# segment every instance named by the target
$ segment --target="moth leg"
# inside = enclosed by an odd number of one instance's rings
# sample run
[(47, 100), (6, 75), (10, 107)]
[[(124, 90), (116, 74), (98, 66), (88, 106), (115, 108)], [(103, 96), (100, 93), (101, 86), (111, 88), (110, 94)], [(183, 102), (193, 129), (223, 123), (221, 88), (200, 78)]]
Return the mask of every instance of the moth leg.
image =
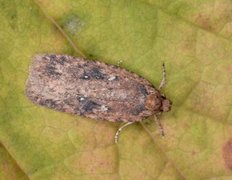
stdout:
[(158, 115), (154, 115), (154, 119), (159, 128), (160, 134), (163, 136), (165, 136), (164, 129), (161, 123), (159, 113)]
[(162, 73), (162, 79), (159, 86), (159, 90), (160, 90), (164, 87), (165, 87), (167, 81), (166, 80), (166, 68), (164, 62), (162, 65), (163, 72)]
[(115, 143), (117, 144), (119, 137), (120, 133), (122, 130), (122, 129), (131, 124), (135, 122), (127, 122), (127, 123), (121, 126), (117, 131), (115, 135)]

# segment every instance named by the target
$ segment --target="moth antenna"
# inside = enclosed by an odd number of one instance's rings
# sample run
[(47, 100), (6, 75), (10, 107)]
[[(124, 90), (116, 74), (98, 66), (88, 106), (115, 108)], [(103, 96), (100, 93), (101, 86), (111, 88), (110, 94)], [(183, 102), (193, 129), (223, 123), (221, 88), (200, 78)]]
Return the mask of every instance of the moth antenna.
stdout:
[(162, 63), (162, 70), (163, 68), (162, 73), (162, 79), (159, 86), (159, 90), (160, 90), (165, 87), (166, 83), (167, 83), (166, 78), (166, 68), (164, 63)]
[(164, 129), (160, 120), (160, 119), (159, 115), (154, 115), (154, 119), (159, 128), (159, 129), (161, 136), (165, 136)]
[(127, 122), (127, 123), (121, 126), (117, 131), (115, 135), (115, 143), (117, 144), (120, 134), (120, 133), (124, 127), (125, 128), (127, 126), (128, 126), (133, 123), (135, 122)]

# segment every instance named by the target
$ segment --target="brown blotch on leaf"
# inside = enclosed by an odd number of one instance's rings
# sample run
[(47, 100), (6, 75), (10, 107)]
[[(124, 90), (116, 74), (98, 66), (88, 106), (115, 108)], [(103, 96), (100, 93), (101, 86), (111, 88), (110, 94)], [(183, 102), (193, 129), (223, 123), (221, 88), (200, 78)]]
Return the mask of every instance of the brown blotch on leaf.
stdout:
[(232, 138), (228, 140), (223, 147), (223, 156), (225, 164), (228, 169), (232, 170)]
[(213, 26), (213, 22), (212, 24), (210, 17), (208, 15), (204, 14), (198, 14), (195, 19), (195, 23), (196, 23), (204, 29), (208, 30), (209, 31), (213, 31), (214, 33), (215, 29)]

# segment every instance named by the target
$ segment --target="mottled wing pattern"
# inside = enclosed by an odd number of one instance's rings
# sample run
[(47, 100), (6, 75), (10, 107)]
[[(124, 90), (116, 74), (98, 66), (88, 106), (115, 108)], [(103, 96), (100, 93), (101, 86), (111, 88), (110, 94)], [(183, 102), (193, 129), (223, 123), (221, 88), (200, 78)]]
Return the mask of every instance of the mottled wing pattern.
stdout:
[(111, 121), (139, 121), (153, 114), (150, 110), (146, 109), (145, 104), (147, 96), (155, 92), (156, 91), (149, 82), (135, 74), (113, 65), (109, 65), (96, 61), (87, 60), (66, 55), (36, 55), (30, 68), (29, 77), (26, 87), (26, 93), (30, 100), (35, 103), (46, 107), (73, 114), (81, 115), (95, 119), (101, 119)]

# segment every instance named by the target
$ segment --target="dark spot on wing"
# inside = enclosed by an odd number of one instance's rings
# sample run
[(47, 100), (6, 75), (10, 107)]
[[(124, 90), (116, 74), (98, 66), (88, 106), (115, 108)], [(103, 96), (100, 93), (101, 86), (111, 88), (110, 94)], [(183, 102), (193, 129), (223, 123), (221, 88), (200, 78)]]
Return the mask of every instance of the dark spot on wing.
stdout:
[(46, 67), (46, 71), (48, 75), (53, 77), (57, 77), (62, 75), (63, 74), (56, 71), (57, 70), (54, 66), (50, 65), (47, 65)]
[(104, 75), (98, 67), (95, 67), (90, 70), (89, 71), (85, 70), (84, 69), (84, 73), (81, 75), (80, 79), (86, 80), (93, 79), (101, 79), (101, 80), (105, 78), (105, 73)]
[(141, 105), (137, 105), (133, 110), (132, 108), (131, 113), (134, 115), (139, 115), (141, 112), (145, 110), (145, 108), (143, 104), (139, 104)]
[(97, 108), (101, 106), (101, 105), (97, 103), (94, 101), (87, 99), (85, 99), (85, 101), (84, 99), (82, 103), (81, 101), (81, 114), (83, 114), (87, 112), (91, 112), (92, 110)]
[(96, 67), (92, 68), (92, 69), (89, 74), (91, 74), (89, 75), (93, 78), (100, 79), (104, 79), (105, 76), (98, 67)]
[(145, 96), (149, 94), (148, 93), (144, 85), (140, 84), (137, 86), (137, 90)]

